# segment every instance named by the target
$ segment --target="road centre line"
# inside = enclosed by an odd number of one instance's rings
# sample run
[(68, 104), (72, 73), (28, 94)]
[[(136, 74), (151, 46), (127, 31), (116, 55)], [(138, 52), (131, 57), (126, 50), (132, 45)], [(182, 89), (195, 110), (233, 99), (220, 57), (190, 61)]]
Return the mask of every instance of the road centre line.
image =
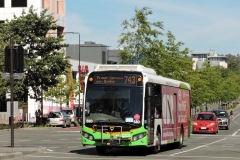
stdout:
[(233, 120), (239, 116), (240, 114), (240, 113), (238, 114), (235, 116), (234, 116), (232, 120)]
[(194, 148), (184, 151), (172, 154), (169, 156), (173, 156), (184, 153), (195, 150), (201, 148), (206, 147), (213, 144), (226, 140), (228, 138), (223, 138), (225, 139), (221, 139), (217, 141), (215, 141), (211, 143), (210, 143), (200, 146)]
[(239, 128), (237, 131), (232, 134), (232, 136), (235, 136), (240, 130)]

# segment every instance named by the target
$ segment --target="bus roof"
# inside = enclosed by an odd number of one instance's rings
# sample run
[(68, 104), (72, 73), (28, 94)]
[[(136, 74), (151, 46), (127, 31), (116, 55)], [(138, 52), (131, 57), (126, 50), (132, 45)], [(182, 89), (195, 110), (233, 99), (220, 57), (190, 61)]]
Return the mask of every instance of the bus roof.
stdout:
[[(156, 70), (154, 70), (150, 68), (145, 67), (142, 65), (132, 65), (116, 64), (112, 65), (106, 64), (108, 65), (98, 65), (95, 69), (94, 71), (136, 71), (145, 73), (150, 81), (170, 86), (178, 87), (183, 89), (190, 90), (190, 86), (188, 83), (177, 80), (172, 79), (170, 78), (162, 77), (161, 75), (157, 75), (155, 71)], [(160, 77), (162, 78), (159, 78)]]
[(117, 71), (119, 70), (124, 71), (138, 71), (143, 72), (148, 74), (157, 75), (155, 71), (153, 69), (144, 67), (143, 65), (98, 65), (95, 69), (95, 71), (107, 71), (107, 70), (111, 71), (109, 70), (114, 71), (112, 70)]

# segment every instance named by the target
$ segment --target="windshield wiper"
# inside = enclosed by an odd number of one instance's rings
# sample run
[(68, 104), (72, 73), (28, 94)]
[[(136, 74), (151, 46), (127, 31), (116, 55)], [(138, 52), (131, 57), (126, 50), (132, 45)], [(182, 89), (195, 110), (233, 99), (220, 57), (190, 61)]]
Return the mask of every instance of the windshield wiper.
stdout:
[(103, 120), (99, 120), (95, 122), (99, 124), (105, 123), (103, 124), (108, 124), (121, 125), (127, 125), (133, 127), (138, 127), (139, 125), (131, 123), (123, 122), (110, 121), (110, 118), (109, 120), (108, 118), (109, 121)]

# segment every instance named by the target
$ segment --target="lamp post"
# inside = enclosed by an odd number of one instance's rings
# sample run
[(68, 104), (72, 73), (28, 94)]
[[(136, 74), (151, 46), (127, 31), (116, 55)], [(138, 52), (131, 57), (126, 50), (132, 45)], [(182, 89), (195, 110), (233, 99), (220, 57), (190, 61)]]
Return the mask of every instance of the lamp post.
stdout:
[[(78, 51), (79, 57), (78, 62), (79, 60), (78, 66), (79, 80), (79, 103), (78, 106), (79, 104), (78, 110), (79, 112), (77, 113), (80, 113), (80, 89), (81, 91), (80, 86), (80, 73), (79, 69), (80, 65), (80, 33), (78, 32), (60, 32), (60, 34), (77, 34), (78, 36), (78, 47), (79, 45)], [(57, 33), (47, 33), (50, 34), (59, 34)]]
[(63, 34), (77, 34), (78, 36), (79, 44), (78, 42), (79, 48), (78, 47), (79, 51), (78, 49), (79, 57), (78, 62), (79, 60), (78, 66), (79, 80), (79, 103), (78, 106), (79, 104), (78, 111), (79, 115), (81, 110), (80, 105), (80, 89), (81, 91), (80, 86), (81, 88), (80, 83), (81, 85), (80, 78), (80, 69), (79, 71), (80, 65), (80, 33), (78, 32), (63, 32)]

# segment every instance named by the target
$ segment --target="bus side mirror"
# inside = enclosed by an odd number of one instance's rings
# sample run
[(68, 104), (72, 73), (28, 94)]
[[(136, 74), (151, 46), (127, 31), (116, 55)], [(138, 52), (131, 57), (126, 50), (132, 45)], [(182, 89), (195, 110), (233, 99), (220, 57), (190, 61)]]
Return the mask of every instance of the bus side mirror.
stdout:
[(149, 85), (146, 89), (148, 90), (146, 90), (147, 94), (147, 97), (151, 97), (152, 95), (152, 89)]
[(86, 102), (85, 113), (85, 115), (89, 116), (90, 114), (90, 107), (89, 102)]

